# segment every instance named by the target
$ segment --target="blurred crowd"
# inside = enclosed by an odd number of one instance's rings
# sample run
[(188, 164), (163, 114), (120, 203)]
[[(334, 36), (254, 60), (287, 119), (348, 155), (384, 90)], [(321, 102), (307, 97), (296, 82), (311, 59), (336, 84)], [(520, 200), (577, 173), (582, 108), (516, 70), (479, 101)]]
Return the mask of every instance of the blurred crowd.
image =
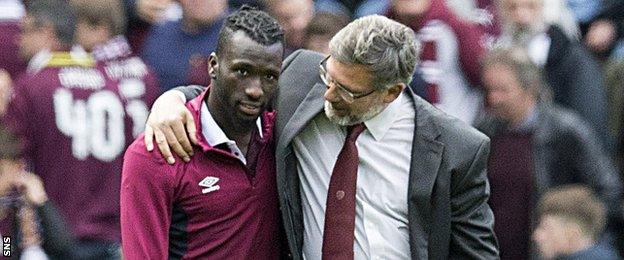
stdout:
[(123, 152), (129, 143), (142, 132), (151, 104), (159, 94), (179, 85), (209, 85), (208, 57), (216, 48), (219, 30), (229, 12), (245, 4), (255, 6), (274, 16), (285, 30), (286, 55), (301, 48), (327, 53), (330, 38), (355, 18), (379, 13), (411, 27), (420, 43), (420, 61), (410, 89), (443, 111), (475, 127), (492, 139), (488, 173), (491, 191), (489, 203), (495, 215), (495, 228), (502, 259), (550, 259), (564, 256), (568, 259), (618, 259), (624, 252), (624, 201), (622, 196), (624, 156), (624, 1), (616, 0), (246, 0), (0, 0), (0, 197), (0, 234), (13, 236), (15, 252), (25, 259), (119, 259), (119, 177)]

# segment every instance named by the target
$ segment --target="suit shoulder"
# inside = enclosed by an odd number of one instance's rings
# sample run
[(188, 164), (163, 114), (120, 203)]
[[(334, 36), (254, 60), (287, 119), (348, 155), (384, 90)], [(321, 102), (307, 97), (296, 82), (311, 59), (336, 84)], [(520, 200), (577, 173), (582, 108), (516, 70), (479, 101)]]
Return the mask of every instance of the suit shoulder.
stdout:
[(453, 146), (471, 147), (472, 148), (480, 146), (484, 142), (489, 142), (489, 138), (484, 134), (475, 128), (460, 120), (447, 114), (425, 101), (416, 96), (415, 100), (417, 108), (417, 116), (425, 117), (421, 120), (417, 120), (424, 124), (429, 123), (433, 124), (438, 129), (441, 141), (448, 145)]

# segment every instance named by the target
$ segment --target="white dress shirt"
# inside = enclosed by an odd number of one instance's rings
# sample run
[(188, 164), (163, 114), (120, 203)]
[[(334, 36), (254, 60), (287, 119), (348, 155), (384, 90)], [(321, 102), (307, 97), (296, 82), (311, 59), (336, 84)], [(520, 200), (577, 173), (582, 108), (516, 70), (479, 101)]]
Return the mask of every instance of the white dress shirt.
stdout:
[[(355, 240), (354, 245), (355, 259), (410, 259), (410, 253), (407, 211), (407, 194), (415, 118), (415, 111), (412, 99), (402, 94), (377, 116), (365, 122), (367, 129), (356, 140), (359, 156), (356, 198)], [(346, 128), (330, 122), (325, 113), (321, 112), (311, 120), (308, 124), (293, 140), (294, 151), (298, 159), (297, 164), (300, 181), (304, 223), (303, 254), (304, 258), (310, 260), (321, 259), (326, 200), (331, 174), (346, 137)]]
[[(228, 147), (233, 155), (239, 159), (242, 163), (246, 165), (246, 157), (238, 147), (235, 141), (231, 140), (227, 136), (219, 126), (210, 113), (208, 108), (206, 102), (202, 102), (200, 117), (202, 129), (202, 133), (204, 137), (210, 146), (214, 147), (220, 144), (226, 143)], [(262, 139), (261, 115), (256, 122), (260, 136)]]

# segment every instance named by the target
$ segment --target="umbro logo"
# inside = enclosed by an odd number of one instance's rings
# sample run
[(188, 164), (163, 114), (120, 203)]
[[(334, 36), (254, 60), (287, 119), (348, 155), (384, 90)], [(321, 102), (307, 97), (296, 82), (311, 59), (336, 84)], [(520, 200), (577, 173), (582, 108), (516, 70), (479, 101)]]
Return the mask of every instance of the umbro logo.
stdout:
[(202, 193), (204, 194), (215, 191), (220, 189), (220, 187), (219, 185), (215, 185), (219, 180), (219, 178), (209, 176), (205, 178), (200, 182), (199, 181), (199, 186), (204, 187), (206, 188), (202, 189)]

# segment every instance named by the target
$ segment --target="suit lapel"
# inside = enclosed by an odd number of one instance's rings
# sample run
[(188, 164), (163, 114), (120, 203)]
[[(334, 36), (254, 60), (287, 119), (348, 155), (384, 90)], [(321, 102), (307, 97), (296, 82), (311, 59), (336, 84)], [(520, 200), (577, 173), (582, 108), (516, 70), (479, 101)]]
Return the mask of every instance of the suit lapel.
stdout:
[(324, 104), (324, 94), (326, 87), (320, 83), (316, 83), (306, 96), (290, 118), (283, 130), (278, 142), (277, 151), (284, 150), (292, 140), (312, 118), (322, 111)]

